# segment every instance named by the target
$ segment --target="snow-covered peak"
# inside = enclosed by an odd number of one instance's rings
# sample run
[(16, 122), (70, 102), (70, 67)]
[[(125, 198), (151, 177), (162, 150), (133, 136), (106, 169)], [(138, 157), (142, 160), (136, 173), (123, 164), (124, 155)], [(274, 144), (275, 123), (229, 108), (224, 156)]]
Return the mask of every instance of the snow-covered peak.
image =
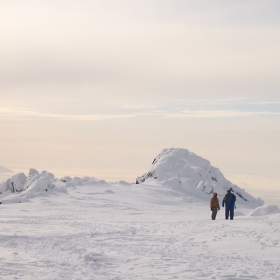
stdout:
[(11, 173), (14, 172), (5, 167), (1, 166), (0, 167), (0, 173)]
[(147, 173), (137, 178), (136, 182), (140, 184), (145, 182), (145, 184), (157, 184), (159, 183), (176, 191), (190, 195), (200, 199), (209, 199), (209, 196), (216, 191), (221, 199), (226, 193), (228, 189), (232, 189), (237, 198), (237, 203), (241, 203), (250, 206), (255, 207), (263, 205), (265, 203), (259, 198), (257, 199), (239, 187), (233, 184), (225, 178), (218, 168), (211, 166), (211, 162), (193, 153), (186, 149), (176, 148), (162, 150), (160, 154), (153, 160), (152, 164)]

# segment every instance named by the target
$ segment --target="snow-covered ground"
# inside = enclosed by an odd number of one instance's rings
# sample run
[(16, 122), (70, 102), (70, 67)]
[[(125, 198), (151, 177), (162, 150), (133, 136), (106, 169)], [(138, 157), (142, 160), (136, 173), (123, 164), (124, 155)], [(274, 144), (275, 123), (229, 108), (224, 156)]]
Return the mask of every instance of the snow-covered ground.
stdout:
[(246, 216), (236, 216), (234, 221), (224, 220), (223, 207), (214, 221), (210, 220), (210, 210), (208, 205), (183, 196), (176, 196), (165, 188), (147, 185), (129, 185), (123, 182), (119, 184), (93, 183), (67, 188), (68, 194), (62, 193), (56, 195), (48, 194), (29, 199), (30, 203), (1, 204), (0, 234), (1, 238), (0, 249), (1, 268), (0, 279), (229, 279), (280, 279), (280, 214), (260, 216), (248, 216), (249, 210), (236, 208)]
[[(38, 172), (32, 168), (27, 176), (21, 173), (0, 184), (0, 212), (0, 258), (1, 262), (0, 279), (167, 279), (280, 279), (280, 209), (274, 205), (265, 205), (261, 199), (256, 199), (245, 191), (227, 181), (216, 167), (211, 167), (210, 162), (182, 149), (165, 150), (156, 158), (148, 172), (137, 179), (140, 184), (133, 184), (122, 181), (111, 183), (90, 177), (54, 179), (54, 175), (46, 171)], [(224, 220), (224, 207), (219, 212), (215, 221), (211, 220), (211, 213), (209, 203), (213, 191), (219, 192), (219, 201), (230, 186), (238, 197), (235, 220)]]

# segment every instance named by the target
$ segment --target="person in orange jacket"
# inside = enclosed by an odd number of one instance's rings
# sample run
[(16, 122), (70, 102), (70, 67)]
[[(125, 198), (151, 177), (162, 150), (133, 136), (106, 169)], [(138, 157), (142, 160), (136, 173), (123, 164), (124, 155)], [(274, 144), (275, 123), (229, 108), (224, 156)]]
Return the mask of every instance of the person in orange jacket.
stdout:
[(210, 208), (212, 212), (212, 220), (215, 220), (216, 218), (216, 217), (218, 210), (220, 210), (219, 200), (218, 199), (216, 191), (214, 194), (213, 192), (213, 196), (210, 201)]

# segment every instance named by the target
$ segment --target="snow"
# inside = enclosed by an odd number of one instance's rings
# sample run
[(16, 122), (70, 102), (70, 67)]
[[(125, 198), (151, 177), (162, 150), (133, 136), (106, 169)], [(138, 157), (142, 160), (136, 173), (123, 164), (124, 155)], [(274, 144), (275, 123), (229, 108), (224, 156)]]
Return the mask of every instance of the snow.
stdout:
[(159, 184), (167, 187), (175, 191), (183, 192), (189, 196), (193, 196), (197, 199), (209, 201), (209, 197), (213, 192), (217, 192), (219, 198), (223, 198), (227, 190), (230, 188), (237, 198), (237, 203), (249, 207), (255, 208), (264, 204), (264, 202), (259, 198), (255, 198), (244, 190), (226, 179), (218, 168), (211, 166), (211, 163), (207, 160), (193, 153), (186, 149), (174, 148), (169, 149), (164, 149), (154, 160), (150, 168), (144, 175), (140, 176), (135, 181), (140, 184), (144, 182), (150, 184)]
[(0, 167), (0, 173), (12, 173), (13, 171), (5, 167), (1, 166)]
[[(158, 160), (159, 165), (153, 164), (152, 172), (157, 175), (157, 179), (149, 177), (137, 184), (120, 181), (112, 183), (92, 177), (73, 177), (67, 176), (56, 180), (54, 174), (44, 171), (40, 172), (32, 170), (27, 177), (21, 192), (13, 192), (8, 187), (11, 179), (0, 184), (0, 189), (7, 189), (0, 197), (0, 239), (1, 279), (110, 279), (114, 280), (129, 279), (245, 279), (279, 279), (280, 271), (280, 212), (272, 205), (256, 205), (261, 201), (227, 181), (220, 172), (205, 161), (185, 152), (165, 150), (161, 155), (164, 161)], [(239, 191), (246, 201), (239, 197), (234, 220), (224, 220), (224, 207), (218, 212), (217, 219), (212, 222), (209, 201), (212, 195), (207, 193), (207, 188), (220, 191), (219, 200), (225, 191), (225, 187), (233, 187), (235, 192)], [(174, 156), (180, 154), (183, 159), (177, 159), (185, 165), (176, 166), (167, 154)], [(210, 175), (202, 172), (205, 167)], [(170, 178), (162, 171), (169, 172)], [(215, 174), (217, 181), (211, 180)], [(180, 178), (177, 171), (181, 168)]]
[[(260, 217), (238, 216), (232, 221), (224, 219), (223, 207), (219, 212), (216, 221), (210, 220), (210, 210), (208, 204), (197, 202), (169, 192), (168, 188), (143, 184), (139, 185), (131, 184), (128, 192), (128, 186), (120, 184), (94, 183), (67, 188), (67, 193), (58, 193), (54, 195), (39, 196), (29, 199), (29, 203), (5, 204), (1, 205), (0, 236), (1, 279), (278, 279), (280, 271), (279, 259), (280, 243), (280, 214), (268, 215)], [(109, 186), (114, 193), (107, 192)]]
[(24, 185), (27, 178), (25, 174), (23, 173), (19, 173), (11, 177), (10, 181), (12, 185), (15, 190), (16, 191), (18, 192), (23, 190), (24, 189)]
[(10, 179), (9, 179), (5, 181), (3, 181), (0, 185), (0, 193), (2, 194), (9, 190), (10, 192), (13, 191), (12, 185), (10, 183)]
[(253, 210), (250, 214), (250, 216), (261, 216), (273, 214), (278, 213), (280, 213), (280, 209), (275, 205), (264, 205), (262, 206), (257, 208)]
[(36, 175), (40, 173), (35, 169), (33, 168), (30, 168), (29, 171), (29, 176)]
[(30, 198), (41, 196), (46, 196), (47, 192), (52, 195), (56, 193), (67, 193), (67, 191), (64, 184), (62, 184), (62, 181), (56, 182), (54, 174), (44, 171), (40, 173), (32, 167), (29, 171), (29, 175), (28, 177), (23, 173), (19, 173), (13, 176), (0, 184), (0, 191), (2, 194), (0, 197), (2, 204), (28, 202)]

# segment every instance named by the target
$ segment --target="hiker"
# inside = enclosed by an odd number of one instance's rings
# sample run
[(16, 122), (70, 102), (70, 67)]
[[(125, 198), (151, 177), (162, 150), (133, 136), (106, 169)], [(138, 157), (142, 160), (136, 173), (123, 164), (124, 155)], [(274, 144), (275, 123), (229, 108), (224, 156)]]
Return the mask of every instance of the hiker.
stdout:
[(225, 219), (228, 219), (230, 215), (230, 219), (233, 220), (236, 197), (235, 195), (230, 192), (233, 190), (229, 189), (223, 200), (222, 206), (224, 207), (224, 205), (226, 206), (225, 211)]
[(217, 197), (217, 193), (215, 193), (217, 192), (213, 193), (213, 196), (210, 201), (210, 208), (212, 212), (212, 220), (215, 220), (216, 218), (216, 216), (219, 209), (220, 211), (219, 201)]

